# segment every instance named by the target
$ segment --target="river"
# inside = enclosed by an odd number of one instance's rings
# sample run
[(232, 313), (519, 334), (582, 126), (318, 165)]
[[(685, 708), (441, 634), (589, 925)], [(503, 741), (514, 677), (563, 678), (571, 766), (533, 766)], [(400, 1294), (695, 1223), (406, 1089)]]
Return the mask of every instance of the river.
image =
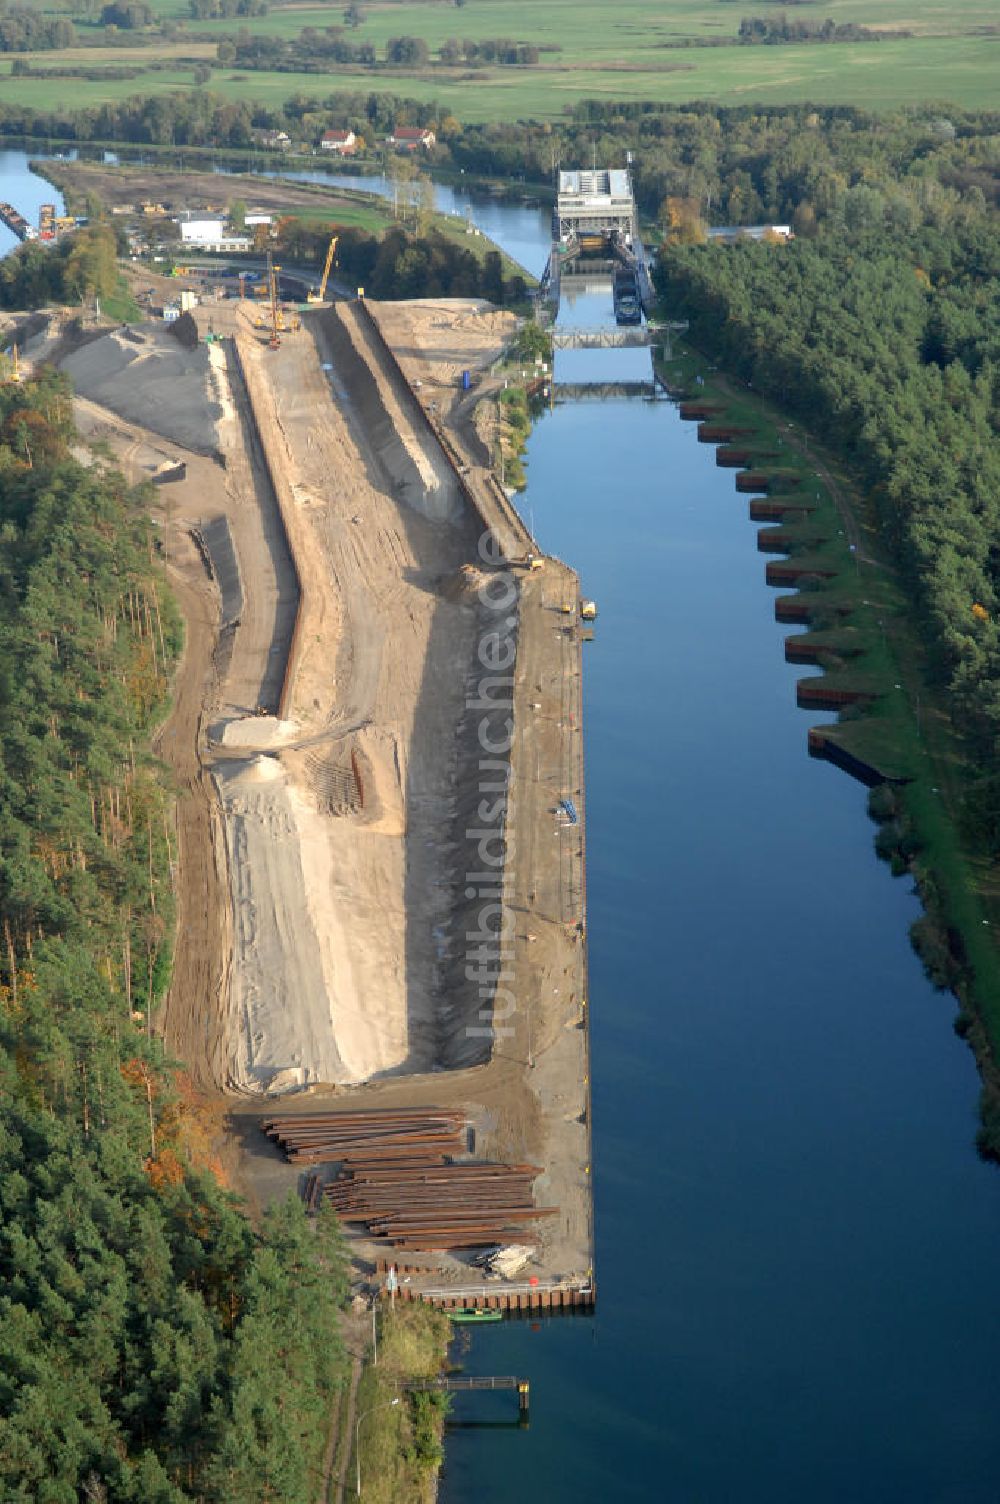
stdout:
[[(787, 665), (745, 499), (669, 401), (560, 402), (537, 423), (529, 444), (527, 505), (541, 543), (574, 563), (601, 613), (585, 667), (593, 1111), (598, 1303), (594, 1316), (517, 1320), (460, 1337), (455, 1351), (469, 1372), (526, 1374), (532, 1385), (531, 1428), (450, 1428), (440, 1504), (589, 1504), (664, 1500), (697, 1504), (994, 1504), (1000, 1497), (1000, 1279), (1000, 1177), (973, 1153), (978, 1083), (971, 1053), (952, 1033), (953, 1002), (930, 989), (906, 939), (917, 902), (875, 857), (863, 788), (806, 754), (807, 717), (795, 707), (796, 668)], [(480, 222), (520, 261), (543, 264), (548, 212), (489, 203)], [(648, 377), (648, 355), (626, 351), (560, 354), (556, 377), (565, 381)], [(607, 301), (582, 298), (567, 314), (579, 324), (608, 318)], [(508, 1415), (507, 1408), (459, 1403), (455, 1419)], [(0, 195), (24, 206), (3, 179)]]
[[(63, 200), (51, 184), (29, 170), (27, 153), (19, 150), (0, 149), (0, 201), (9, 202), (37, 227), (41, 203), (51, 202), (55, 204), (59, 213), (65, 212)], [(0, 257), (5, 256), (20, 244), (17, 236), (4, 225), (0, 223)]]

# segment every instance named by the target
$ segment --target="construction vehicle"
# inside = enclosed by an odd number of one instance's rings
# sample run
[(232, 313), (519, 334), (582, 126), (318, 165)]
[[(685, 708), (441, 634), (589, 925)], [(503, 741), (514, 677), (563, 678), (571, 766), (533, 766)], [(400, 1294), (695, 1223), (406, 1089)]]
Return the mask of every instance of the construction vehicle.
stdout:
[(270, 349), (275, 350), (279, 348), (281, 343), (280, 334), (284, 327), (282, 312), (279, 301), (279, 286), (278, 275), (281, 269), (273, 263), (272, 255), (269, 249), (267, 256), (267, 280), (270, 296), (271, 334), (268, 344)]
[(333, 265), (339, 236), (333, 235), (330, 240), (322, 274), (318, 289), (308, 291), (306, 300), (308, 304), (322, 304), (325, 300), (326, 290), (331, 270)]

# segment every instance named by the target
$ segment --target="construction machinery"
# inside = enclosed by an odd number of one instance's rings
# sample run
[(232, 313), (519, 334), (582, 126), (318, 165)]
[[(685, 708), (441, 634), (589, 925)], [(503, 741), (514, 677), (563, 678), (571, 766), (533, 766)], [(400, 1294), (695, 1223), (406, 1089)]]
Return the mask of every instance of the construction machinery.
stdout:
[(270, 349), (275, 350), (279, 348), (281, 343), (280, 334), (284, 328), (283, 314), (279, 301), (279, 288), (278, 275), (281, 269), (274, 264), (270, 249), (267, 254), (267, 285), (269, 290), (271, 335), (268, 343)]
[(339, 236), (335, 235), (330, 239), (321, 279), (318, 288), (307, 293), (307, 304), (322, 304), (325, 300), (326, 290), (331, 270), (333, 266)]

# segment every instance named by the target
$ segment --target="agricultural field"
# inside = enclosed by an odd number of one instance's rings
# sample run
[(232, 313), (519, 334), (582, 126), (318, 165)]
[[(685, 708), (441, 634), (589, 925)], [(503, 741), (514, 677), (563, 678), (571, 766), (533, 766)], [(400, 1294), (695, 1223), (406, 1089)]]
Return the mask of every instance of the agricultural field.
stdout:
[[(277, 105), (295, 93), (325, 99), (338, 90), (385, 92), (439, 102), (462, 121), (556, 117), (580, 98), (783, 103), (801, 100), (886, 107), (935, 99), (973, 108), (995, 105), (1000, 71), (1000, 21), (995, 0), (956, 0), (951, 6), (926, 0), (829, 0), (788, 10), (789, 17), (884, 30), (886, 40), (742, 46), (735, 38), (744, 15), (780, 16), (781, 10), (766, 0), (624, 0), (530, 0), (475, 0), (460, 7), (442, 0), (373, 0), (362, 5), (363, 23), (343, 31), (347, 41), (371, 44), (380, 59), (389, 38), (407, 35), (426, 41), (432, 61), (419, 66), (363, 68), (348, 64), (324, 73), (266, 72), (215, 69), (206, 87), (224, 97)], [(181, 28), (168, 37), (137, 33), (127, 47), (88, 47), (26, 55), (40, 69), (68, 64), (96, 67), (158, 63), (139, 79), (72, 79), (73, 101), (82, 107), (141, 93), (164, 93), (192, 87), (196, 65), (213, 56), (217, 41), (245, 30), (256, 36), (291, 40), (305, 27), (343, 26), (344, 4), (275, 4), (265, 17), (192, 21), (186, 0), (150, 0), (160, 20)], [(478, 42), (503, 37), (539, 48), (537, 65), (445, 66), (432, 60), (448, 37)], [(49, 108), (66, 102), (67, 79), (2, 77), (3, 99)], [(104, 37), (92, 23), (79, 22), (81, 40)]]

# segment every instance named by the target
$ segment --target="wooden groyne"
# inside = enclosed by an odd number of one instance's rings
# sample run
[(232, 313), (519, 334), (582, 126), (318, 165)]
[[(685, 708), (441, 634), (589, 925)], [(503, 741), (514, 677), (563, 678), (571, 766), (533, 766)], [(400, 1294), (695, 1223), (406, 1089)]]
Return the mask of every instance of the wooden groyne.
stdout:
[(805, 709), (840, 710), (849, 706), (871, 704), (878, 696), (872, 691), (854, 687), (830, 685), (825, 676), (817, 676), (798, 681), (796, 688), (797, 705)]
[(778, 522), (802, 519), (815, 509), (812, 504), (789, 498), (754, 497), (749, 504), (749, 519), (754, 522)]
[(810, 756), (828, 762), (853, 777), (865, 786), (871, 788), (884, 783), (901, 786), (907, 783), (908, 779), (887, 773), (870, 761), (862, 758), (842, 746), (838, 740), (834, 731), (824, 727), (811, 728), (808, 734), (808, 748)]
[(765, 575), (766, 583), (773, 586), (793, 585), (804, 578), (809, 577), (824, 579), (831, 579), (836, 577), (837, 570), (825, 565), (817, 566), (815, 560), (802, 559), (781, 561), (773, 560), (767, 563)]
[[(680, 403), (681, 418), (699, 421), (698, 440), (717, 443), (716, 464), (739, 470), (734, 482), (739, 493), (755, 492), (748, 506), (750, 521), (775, 524), (758, 530), (757, 547), (760, 552), (795, 556), (767, 562), (765, 578), (770, 587), (815, 585), (837, 578), (838, 571), (825, 554), (817, 552), (829, 536), (809, 521), (817, 506), (804, 497), (779, 493), (794, 490), (799, 481), (786, 471), (767, 472), (748, 467), (776, 457), (775, 453), (732, 442), (750, 438), (755, 430), (726, 421), (726, 408), (717, 404), (697, 401)], [(872, 705), (879, 695), (868, 686), (831, 681), (828, 673), (797, 681), (796, 702), (802, 709), (836, 711)], [(779, 623), (811, 626), (817, 616), (826, 627), (832, 618), (849, 618), (853, 606), (820, 590), (802, 588), (798, 594), (782, 596), (775, 603), (775, 617)], [(809, 730), (809, 755), (830, 761), (870, 787), (888, 780), (880, 769), (844, 749), (828, 728), (819, 727)], [(856, 656), (860, 649), (851, 639), (831, 640), (821, 631), (785, 638), (784, 655), (787, 663), (820, 665), (826, 654), (842, 659)], [(768, 496), (770, 487), (780, 494)]]

